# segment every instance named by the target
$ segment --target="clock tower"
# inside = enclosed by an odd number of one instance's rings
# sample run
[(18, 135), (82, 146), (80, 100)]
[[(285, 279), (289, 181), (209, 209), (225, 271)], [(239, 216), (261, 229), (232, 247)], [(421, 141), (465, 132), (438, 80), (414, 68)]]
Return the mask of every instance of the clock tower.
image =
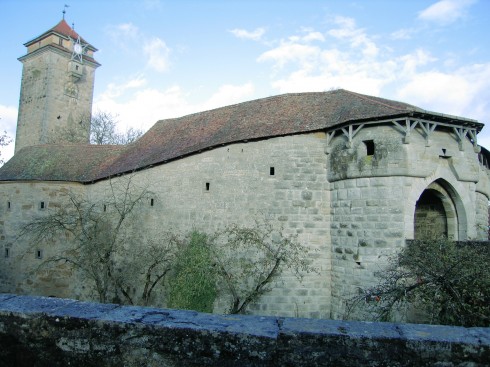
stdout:
[(18, 59), (23, 63), (23, 67), (15, 147), (15, 153), (27, 146), (68, 142), (75, 143), (89, 143), (90, 126), (95, 70), (100, 65), (94, 58), (94, 53), (98, 50), (81, 37), (63, 19), (55, 26), (46, 32), (26, 43), (27, 53)]

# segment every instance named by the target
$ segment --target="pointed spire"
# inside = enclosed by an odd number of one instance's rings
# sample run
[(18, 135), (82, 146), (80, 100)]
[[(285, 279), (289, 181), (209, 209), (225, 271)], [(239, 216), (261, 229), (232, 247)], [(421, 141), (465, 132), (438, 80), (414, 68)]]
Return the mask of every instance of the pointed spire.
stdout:
[(63, 8), (62, 15), (63, 13), (62, 17), (63, 21), (65, 19), (66, 9), (67, 7), (68, 9), (69, 5), (65, 4)]

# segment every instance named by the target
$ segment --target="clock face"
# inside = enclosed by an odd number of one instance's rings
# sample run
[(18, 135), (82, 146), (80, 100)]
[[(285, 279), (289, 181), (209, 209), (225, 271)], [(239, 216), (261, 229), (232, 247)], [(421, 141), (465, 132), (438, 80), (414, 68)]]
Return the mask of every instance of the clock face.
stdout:
[(74, 45), (74, 52), (78, 54), (81, 54), (82, 52), (82, 46), (78, 43)]

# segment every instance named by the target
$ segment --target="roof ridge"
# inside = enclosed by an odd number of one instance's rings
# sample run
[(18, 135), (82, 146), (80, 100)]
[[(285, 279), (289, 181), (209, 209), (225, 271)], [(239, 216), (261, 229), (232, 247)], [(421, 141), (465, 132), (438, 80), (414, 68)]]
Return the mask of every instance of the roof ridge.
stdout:
[(56, 33), (76, 40), (79, 38), (83, 43), (88, 45), (93, 48), (94, 46), (92, 45), (82, 37), (67, 23), (65, 19), (62, 20), (52, 27), (46, 31), (25, 43), (24, 42), (24, 46), (27, 46), (39, 40), (44, 38), (51, 33)]
[(414, 107), (403, 102), (396, 101), (394, 100), (389, 100), (396, 103), (399, 103), (405, 105), (405, 108), (397, 107), (393, 105), (387, 104), (389, 103), (384, 103), (378, 100), (372, 98), (374, 98), (386, 100), (388, 99), (381, 97), (370, 96), (355, 92), (347, 90), (344, 90), (344, 91), (357, 97), (377, 104), (394, 109), (402, 111), (407, 111), (409, 106)]
[(281, 99), (288, 96), (299, 96), (319, 94), (331, 94), (340, 91), (347, 91), (343, 89), (336, 89), (331, 91), (311, 92), (298, 92), (286, 93), (264, 97), (260, 97), (249, 100), (223, 106), (212, 108), (205, 110), (179, 116), (175, 117), (161, 119), (156, 122), (176, 120), (186, 117), (192, 116), (196, 116), (219, 110), (232, 108), (236, 106), (244, 105), (258, 101), (272, 100)]

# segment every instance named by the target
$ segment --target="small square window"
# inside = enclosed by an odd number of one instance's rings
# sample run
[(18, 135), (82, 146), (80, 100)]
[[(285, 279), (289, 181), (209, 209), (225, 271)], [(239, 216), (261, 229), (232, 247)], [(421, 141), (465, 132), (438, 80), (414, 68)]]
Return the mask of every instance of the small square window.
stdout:
[(43, 257), (43, 250), (37, 249), (35, 255), (36, 259), (42, 259)]

